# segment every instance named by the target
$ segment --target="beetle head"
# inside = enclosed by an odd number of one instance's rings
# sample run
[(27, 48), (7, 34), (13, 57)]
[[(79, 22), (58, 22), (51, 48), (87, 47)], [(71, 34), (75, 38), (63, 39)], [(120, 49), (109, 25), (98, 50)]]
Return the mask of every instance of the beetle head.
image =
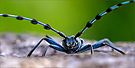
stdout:
[(79, 43), (79, 39), (77, 38), (74, 37), (76, 36), (71, 35), (66, 37), (62, 40), (62, 45), (66, 48), (68, 49), (72, 49), (77, 47)]

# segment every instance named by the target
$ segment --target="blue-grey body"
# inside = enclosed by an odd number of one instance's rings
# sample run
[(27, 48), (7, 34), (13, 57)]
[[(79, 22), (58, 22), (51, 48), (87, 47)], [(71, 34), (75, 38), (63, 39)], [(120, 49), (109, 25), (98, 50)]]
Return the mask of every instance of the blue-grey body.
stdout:
[(113, 46), (113, 43), (107, 39), (103, 39), (99, 41), (95, 44), (91, 45), (89, 44), (85, 45), (82, 43), (84, 43), (83, 39), (79, 38), (79, 35), (80, 37), (82, 33), (88, 28), (92, 27), (93, 23), (97, 20), (100, 20), (104, 14), (105, 15), (106, 13), (110, 13), (113, 9), (117, 8), (126, 4), (135, 2), (135, 0), (131, 0), (133, 1), (128, 1), (120, 3), (111, 7), (99, 14), (97, 14), (95, 18), (88, 22), (87, 23), (85, 27), (79, 32), (74, 36), (73, 35), (69, 36), (63, 35), (65, 34), (56, 30), (49, 26), (51, 25), (47, 24), (44, 24), (34, 19), (30, 19), (25, 17), (22, 17), (18, 15), (19, 16), (4, 14), (0, 14), (0, 16), (7, 17), (13, 17), (19, 20), (26, 20), (31, 21), (32, 24), (39, 24), (43, 26), (45, 28), (43, 29), (50, 30), (51, 30), (55, 32), (61, 36), (61, 37), (65, 37), (64, 38), (62, 41), (62, 45), (59, 44), (53, 40), (50, 36), (46, 35), (46, 37), (41, 39), (37, 44), (37, 45), (33, 47), (33, 48), (29, 53), (27, 56), (30, 57), (33, 52), (44, 39), (46, 41), (51, 44), (49, 45), (45, 48), (43, 55), (42, 53), (42, 56), (45, 56), (47, 49), (50, 47), (56, 50), (67, 53), (67, 54), (71, 54), (75, 53), (84, 52), (90, 50), (91, 50), (92, 55), (93, 53), (93, 49), (94, 49), (104, 46), (108, 46), (124, 55), (125, 53), (122, 51)]

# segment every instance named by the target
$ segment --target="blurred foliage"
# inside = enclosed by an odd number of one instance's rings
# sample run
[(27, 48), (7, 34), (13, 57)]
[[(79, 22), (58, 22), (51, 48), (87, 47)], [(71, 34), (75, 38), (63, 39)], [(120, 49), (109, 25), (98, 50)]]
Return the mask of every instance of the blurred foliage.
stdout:
[[(57, 30), (62, 32), (66, 35), (74, 35), (81, 31), (85, 26), (87, 22), (91, 20), (98, 14), (102, 12), (108, 8), (116, 4), (118, 4), (127, 0), (0, 0), (0, 12), (1, 14), (6, 13), (4, 14), (18, 15), (30, 18), (34, 18), (41, 22), (50, 24), (50, 26)], [(82, 35), (81, 38), (83, 38), (93, 40), (100, 40), (104, 38), (107, 38), (111, 40), (112, 41), (135, 41), (135, 3), (130, 3), (132, 4), (128, 4), (121, 7), (112, 11), (112, 12), (107, 14), (103, 16), (101, 20), (95, 22), (92, 28), (87, 29)], [(19, 21), (13, 18), (9, 18), (0, 17), (0, 31), (2, 32), (9, 31), (18, 33), (27, 31), (28, 32), (34, 32), (47, 34), (55, 36), (58, 36), (55, 32), (48, 30), (43, 29), (43, 27), (39, 25), (34, 25), (27, 21), (23, 20), (24, 21)]]

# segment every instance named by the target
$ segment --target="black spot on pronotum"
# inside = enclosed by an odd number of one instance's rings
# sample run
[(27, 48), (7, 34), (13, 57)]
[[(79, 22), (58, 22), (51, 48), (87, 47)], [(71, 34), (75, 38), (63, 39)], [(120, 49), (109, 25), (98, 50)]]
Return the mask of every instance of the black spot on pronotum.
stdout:
[(113, 9), (109, 8), (105, 11), (108, 13), (112, 11), (112, 10)]
[(34, 19), (30, 22), (33, 24), (37, 24), (38, 22), (38, 21)]
[(98, 13), (95, 18), (96, 20), (100, 20), (102, 16), (101, 17)]
[(22, 17), (18, 15), (16, 18), (16, 19), (21, 20), (23, 20), (23, 17)]
[(4, 17), (8, 17), (8, 15), (6, 14), (1, 15)]
[(87, 22), (86, 27), (90, 28), (93, 24), (89, 22)]

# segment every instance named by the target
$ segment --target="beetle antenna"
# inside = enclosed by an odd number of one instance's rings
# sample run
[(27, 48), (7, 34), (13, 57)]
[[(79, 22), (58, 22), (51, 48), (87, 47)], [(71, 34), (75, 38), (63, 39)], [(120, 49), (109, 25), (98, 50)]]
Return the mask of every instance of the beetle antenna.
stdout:
[(44, 29), (50, 30), (49, 29), (55, 32), (61, 36), (62, 37), (66, 38), (65, 34), (56, 30), (51, 27), (50, 26), (49, 24), (45, 24), (44, 27)]
[(67, 36), (63, 35), (65, 34), (56, 30), (49, 26), (51, 25), (47, 24), (44, 24), (40, 22), (35, 19), (31, 19), (24, 17), (22, 17), (18, 15), (18, 16), (6, 14), (0, 14), (0, 16), (7, 17), (13, 17), (17, 19), (18, 20), (26, 20), (31, 21), (31, 23), (35, 25), (35, 24), (39, 24), (43, 26), (45, 28), (43, 29), (50, 30), (51, 30), (55, 32), (60, 35), (60, 36), (65, 38)]
[(105, 16), (106, 13), (110, 13), (112, 10), (122, 6), (125, 4), (131, 3), (135, 2), (135, 0), (131, 0), (133, 1), (128, 1), (120, 3), (109, 8), (101, 13), (96, 15), (96, 17), (92, 20), (88, 22), (87, 22), (86, 26), (82, 29), (82, 31), (77, 33), (75, 37), (76, 38), (80, 36), (81, 36), (81, 35), (86, 29), (91, 27), (93, 23), (97, 20), (100, 20), (104, 14)]

